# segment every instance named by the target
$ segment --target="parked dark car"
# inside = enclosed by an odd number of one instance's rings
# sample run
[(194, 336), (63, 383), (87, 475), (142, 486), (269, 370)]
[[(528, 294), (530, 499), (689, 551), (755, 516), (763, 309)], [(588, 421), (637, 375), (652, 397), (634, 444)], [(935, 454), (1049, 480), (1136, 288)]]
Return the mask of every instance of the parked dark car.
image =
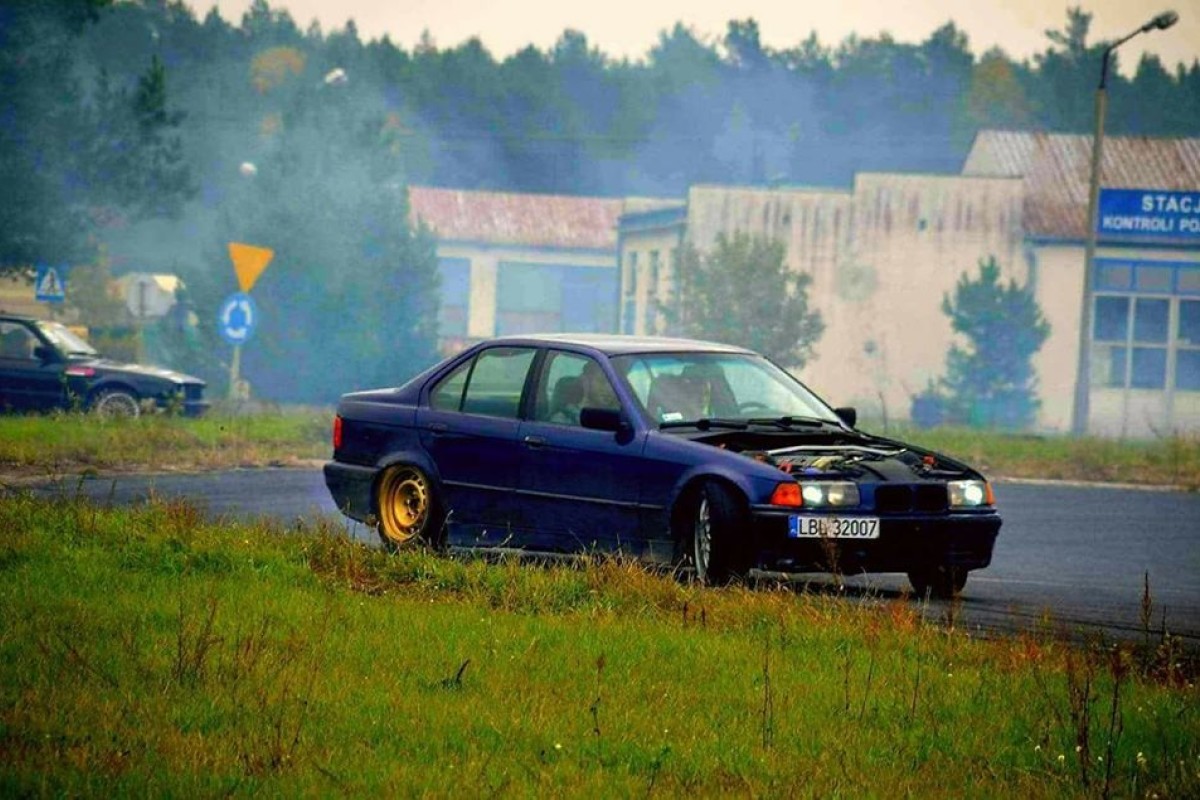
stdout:
[(105, 416), (136, 416), (151, 402), (156, 408), (175, 409), (186, 415), (196, 416), (203, 413), (210, 404), (203, 399), (205, 382), (197, 378), (162, 368), (117, 362), (103, 358), (85, 341), (60, 323), (10, 315), (0, 315), (0, 410), (7, 412), (26, 412), (76, 408), (92, 410)]
[(950, 457), (855, 430), (856, 414), (852, 408), (833, 409), (783, 369), (745, 348), (678, 339), (566, 334), (489, 340), (439, 364), (399, 387), (343, 395), (333, 424), (333, 460), (324, 465), (326, 484), (345, 515), (377, 526), (384, 545), (392, 549), (418, 539), (432, 546), (494, 547), (556, 552), (618, 552), (692, 571), (703, 581), (721, 583), (757, 572), (904, 572), (918, 594), (952, 595), (962, 590), (969, 571), (988, 566), (1000, 524), (990, 486), (978, 472)]

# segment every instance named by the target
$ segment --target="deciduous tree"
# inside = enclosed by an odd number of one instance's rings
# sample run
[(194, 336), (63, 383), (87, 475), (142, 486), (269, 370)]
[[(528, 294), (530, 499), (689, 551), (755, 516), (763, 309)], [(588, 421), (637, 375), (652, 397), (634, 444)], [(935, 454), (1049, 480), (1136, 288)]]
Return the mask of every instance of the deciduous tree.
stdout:
[(731, 236), (719, 235), (712, 250), (702, 253), (690, 245), (683, 249), (677, 273), (678, 288), (677, 299), (660, 307), (672, 325), (685, 335), (745, 346), (766, 355), (782, 365), (795, 368), (802, 367), (811, 356), (824, 328), (820, 312), (809, 307), (808, 288), (812, 278), (808, 274), (789, 269), (785, 262), (785, 247), (781, 241), (739, 232)]

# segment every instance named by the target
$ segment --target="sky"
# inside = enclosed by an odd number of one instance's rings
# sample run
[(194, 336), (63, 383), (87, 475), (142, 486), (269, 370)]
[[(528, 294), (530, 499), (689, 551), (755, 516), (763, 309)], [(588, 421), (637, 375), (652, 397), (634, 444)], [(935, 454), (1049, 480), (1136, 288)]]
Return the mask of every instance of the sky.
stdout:
[[(917, 43), (950, 19), (966, 32), (976, 56), (997, 45), (1019, 61), (1047, 48), (1044, 30), (1064, 27), (1068, 5), (1079, 5), (1093, 14), (1091, 39), (1116, 39), (1132, 31), (1162, 10), (1175, 9), (1181, 19), (1172, 29), (1142, 34), (1120, 48), (1121, 72), (1129, 74), (1145, 50), (1158, 54), (1172, 71), (1180, 61), (1190, 64), (1200, 56), (1200, 0), (1151, 0), (1151, 4), (1130, 0), (1083, 0), (1060, 4), (1043, 0), (745, 0), (717, 3), (706, 0), (385, 0), (270, 0), (271, 7), (287, 9), (303, 29), (315, 18), (326, 32), (353, 18), (364, 40), (389, 35), (393, 42), (410, 50), (427, 29), (440, 49), (451, 48), (475, 36), (500, 60), (530, 44), (545, 50), (568, 28), (583, 32), (591, 44), (614, 58), (643, 59), (663, 31), (682, 21), (704, 39), (719, 39), (730, 19), (756, 19), (765, 45), (779, 50), (797, 44), (815, 30), (824, 45), (837, 44), (852, 32), (864, 38), (886, 31), (899, 41)], [(215, 4), (226, 19), (237, 23), (252, 0), (187, 0), (201, 16)]]

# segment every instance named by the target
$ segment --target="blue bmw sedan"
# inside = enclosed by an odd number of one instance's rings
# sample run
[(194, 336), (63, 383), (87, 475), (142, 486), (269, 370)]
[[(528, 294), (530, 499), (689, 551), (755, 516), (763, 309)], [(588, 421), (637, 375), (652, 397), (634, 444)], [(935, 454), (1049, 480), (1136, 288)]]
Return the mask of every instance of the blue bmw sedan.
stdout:
[(323, 469), (329, 491), (345, 515), (376, 527), (385, 546), (393, 549), (419, 542), (431, 547), (506, 548), (558, 553), (619, 553), (676, 568), (707, 583), (724, 583), (757, 572), (905, 572), (919, 595), (951, 596), (963, 590), (968, 572), (988, 566), (1000, 524), (990, 485), (977, 470), (944, 455), (856, 430), (854, 408), (832, 408), (794, 377), (761, 355), (739, 347), (681, 339), (604, 335), (560, 334), (498, 338), (480, 343), (396, 387), (344, 394), (334, 419), (332, 460)]

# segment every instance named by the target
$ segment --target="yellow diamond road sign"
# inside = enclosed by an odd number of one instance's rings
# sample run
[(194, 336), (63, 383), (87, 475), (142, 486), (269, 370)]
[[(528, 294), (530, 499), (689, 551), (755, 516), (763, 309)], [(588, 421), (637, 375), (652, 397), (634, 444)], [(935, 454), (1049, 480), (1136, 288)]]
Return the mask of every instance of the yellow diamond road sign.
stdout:
[(275, 255), (273, 249), (231, 242), (228, 247), (230, 257), (233, 263), (239, 286), (242, 292), (248, 293), (259, 277), (265, 270)]

